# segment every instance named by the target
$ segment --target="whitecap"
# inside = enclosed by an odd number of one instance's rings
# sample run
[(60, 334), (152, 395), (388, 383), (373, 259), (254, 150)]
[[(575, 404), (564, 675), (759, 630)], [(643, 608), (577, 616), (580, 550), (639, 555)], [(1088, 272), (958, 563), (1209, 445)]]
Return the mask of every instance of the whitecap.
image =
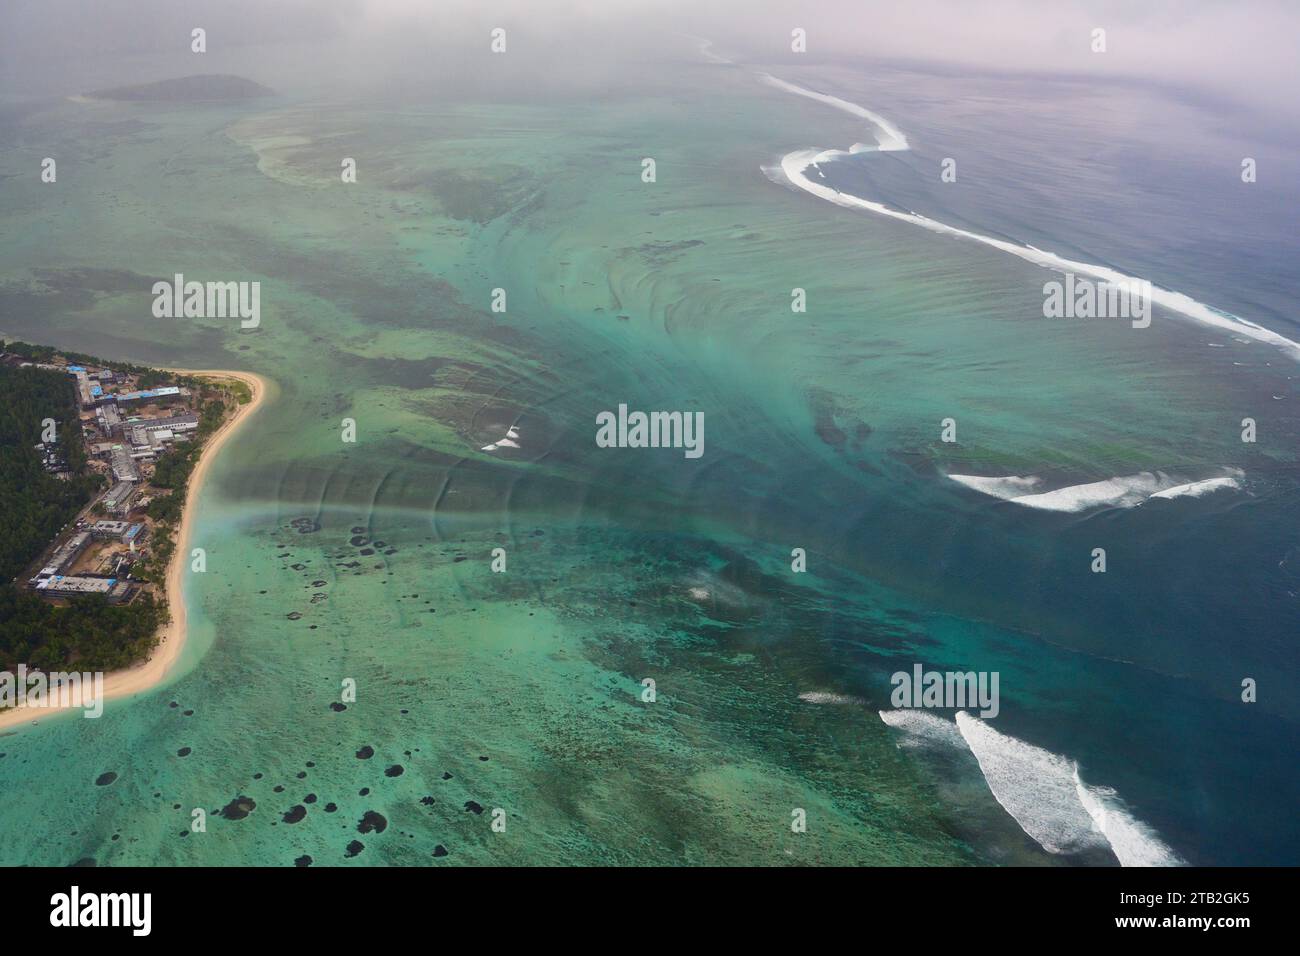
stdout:
[(1146, 824), (1131, 815), (1113, 789), (1083, 784), (1076, 762), (995, 730), (986, 723), (961, 710), (956, 716), (956, 726), (973, 753), (995, 799), (1040, 846), (1053, 854), (1074, 853), (1102, 846), (1110, 848), (1122, 866), (1178, 866), (1185, 862)]
[(1022, 496), (1011, 499), (1015, 504), (1044, 510), (1063, 512), (1077, 512), (1101, 506), (1132, 507), (1173, 484), (1173, 480), (1160, 473), (1143, 472), (1135, 475), (1115, 477), (1099, 481), (1064, 487), (1052, 491)]
[(1120, 476), (1043, 491), (1034, 491), (1042, 483), (1038, 476), (974, 476), (949, 474), (948, 478), (977, 492), (1022, 506), (1043, 510), (1072, 513), (1100, 507), (1133, 507), (1153, 498), (1197, 497), (1217, 490), (1240, 488), (1244, 472), (1234, 468), (1225, 468), (1222, 475), (1189, 482), (1162, 472), (1142, 472), (1132, 475)]
[(520, 446), (515, 440), (518, 436), (518, 431), (517, 427), (509, 427), (506, 433), (506, 437), (487, 445), (481, 447), (481, 451), (489, 452), (497, 450), (499, 448), (519, 448)]
[[(812, 99), (866, 120), (873, 124), (873, 134), (878, 143), (875, 149), (882, 151), (898, 151), (911, 149), (906, 136), (895, 126), (881, 115), (862, 106), (832, 95), (808, 89), (783, 80), (766, 73), (760, 73), (760, 78), (770, 85), (790, 93)], [(871, 148), (860, 144), (855, 144), (854, 149), (860, 152)]]
[(864, 703), (862, 699), (854, 696), (825, 691), (808, 691), (799, 694), (798, 699), (804, 702), (821, 705), (860, 705)]
[(960, 749), (968, 749), (954, 722), (922, 710), (906, 708), (878, 711), (881, 719), (885, 724), (901, 732), (903, 736), (899, 745), (906, 747), (950, 746)]
[(1054, 854), (1075, 853), (1104, 845), (1106, 840), (1080, 801), (1075, 786), (1075, 765), (1065, 758), (994, 730), (985, 722), (959, 710), (956, 716), (956, 727), (974, 755), (993, 796), (1029, 836), (1048, 852)]
[(1240, 479), (1245, 475), (1240, 469), (1228, 469), (1229, 474), (1219, 477), (1202, 480), (1174, 486), (1151, 495), (1152, 498), (1169, 499), (1180, 497), (1198, 497), (1222, 489), (1237, 489), (1241, 487)]
[(1098, 829), (1104, 836), (1123, 867), (1181, 866), (1185, 863), (1151, 828), (1131, 815), (1123, 806), (1116, 792), (1112, 788), (1088, 786), (1081, 781), (1076, 766), (1074, 778), (1078, 798)]
[(1042, 482), (1038, 476), (1007, 476), (1001, 477), (993, 476), (987, 477), (950, 474), (948, 478), (981, 493), (1006, 500), (1030, 493)]

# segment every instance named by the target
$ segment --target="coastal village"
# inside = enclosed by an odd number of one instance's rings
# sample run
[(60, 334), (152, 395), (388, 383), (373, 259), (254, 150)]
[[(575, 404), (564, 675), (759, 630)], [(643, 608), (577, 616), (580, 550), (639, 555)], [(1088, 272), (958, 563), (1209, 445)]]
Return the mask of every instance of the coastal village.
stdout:
[(15, 582), (56, 604), (80, 595), (101, 594), (111, 604), (128, 603), (155, 586), (138, 573), (159, 543), (153, 540), (158, 523), (146, 512), (157, 491), (150, 483), (158, 458), (176, 445), (197, 440), (200, 423), (199, 398), (182, 379), (156, 385), (157, 373), (149, 373), (149, 388), (140, 381), (145, 371), (131, 372), (60, 361), (33, 362), (15, 354), (0, 354), (0, 363), (17, 367), (31, 366), (67, 374), (78, 404), (79, 433), (36, 445), (46, 471), (61, 479), (70, 478), (66, 441), (82, 441), (88, 470), (104, 476), (103, 488), (60, 533), (29, 570), (29, 574)]

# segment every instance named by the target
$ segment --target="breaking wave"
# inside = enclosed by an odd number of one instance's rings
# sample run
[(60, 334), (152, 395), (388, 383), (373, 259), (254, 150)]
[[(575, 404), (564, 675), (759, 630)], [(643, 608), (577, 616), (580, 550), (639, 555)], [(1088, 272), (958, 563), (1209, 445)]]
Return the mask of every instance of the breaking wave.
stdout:
[(880, 710), (881, 720), (903, 734), (900, 745), (908, 748), (946, 746), (969, 749), (994, 799), (1038, 845), (1051, 854), (1063, 855), (1108, 848), (1123, 866), (1177, 866), (1185, 863), (1152, 829), (1129, 812), (1113, 789), (1084, 784), (1075, 761), (994, 730), (988, 723), (959, 710), (955, 723), (926, 712), (908, 709)]
[(1240, 488), (1244, 472), (1235, 468), (1224, 468), (1221, 476), (1188, 482), (1161, 472), (1144, 472), (1044, 491), (1038, 491), (1043, 479), (1036, 476), (987, 477), (950, 474), (949, 479), (983, 494), (1027, 507), (1060, 512), (1078, 512), (1097, 507), (1132, 507), (1154, 498), (1198, 497), (1219, 490)]
[(1091, 787), (1080, 781), (1076, 766), (1074, 777), (1079, 800), (1089, 814), (1098, 830), (1103, 834), (1122, 866), (1128, 867), (1143, 866), (1147, 867), (1184, 865), (1184, 861), (1158, 837), (1150, 827), (1136, 819), (1123, 808), (1115, 791), (1104, 787)]
[[(785, 81), (761, 72), (758, 77), (768, 85), (818, 102), (866, 120), (871, 124), (875, 147), (858, 143), (845, 150), (800, 149), (786, 154), (780, 161), (781, 174), (786, 182), (813, 195), (846, 208), (862, 210), (918, 226), (940, 234), (971, 240), (1057, 272), (1084, 275), (1103, 282), (1129, 287), (1144, 280), (1101, 265), (1073, 260), (1028, 245), (996, 238), (953, 226), (910, 211), (904, 211), (825, 185), (821, 165), (864, 152), (904, 151), (911, 149), (906, 136), (886, 118), (858, 104)], [(1277, 347), (1300, 361), (1300, 343), (1256, 323), (1200, 302), (1185, 294), (1151, 284), (1150, 295), (1152, 303), (1197, 322)], [(764, 169), (765, 175), (772, 179), (771, 169)]]
[(1047, 852), (1055, 854), (1075, 853), (1105, 844), (1105, 837), (1094, 825), (1092, 817), (1080, 801), (1075, 783), (1075, 765), (1065, 758), (993, 730), (988, 724), (961, 711), (956, 716), (957, 728), (973, 754), (995, 799), (1016, 821), (1024, 831)]

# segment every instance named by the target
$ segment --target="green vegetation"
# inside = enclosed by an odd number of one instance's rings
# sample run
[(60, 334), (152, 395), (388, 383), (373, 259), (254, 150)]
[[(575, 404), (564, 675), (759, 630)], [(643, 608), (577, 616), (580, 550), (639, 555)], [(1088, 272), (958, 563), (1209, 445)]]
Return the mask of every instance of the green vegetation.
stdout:
[(122, 362), (109, 362), (94, 356), (48, 347), (19, 342), (4, 342), (0, 339), (0, 350), (19, 356), (29, 361), (41, 363), (53, 363), (56, 359), (61, 357), (69, 363), (98, 368), (108, 368), (118, 372), (149, 377), (157, 384), (169, 381), (184, 383), (187, 379), (172, 378), (166, 374), (150, 368)]
[(111, 369), (116, 372), (136, 376), (140, 388), (147, 389), (166, 384), (184, 385), (193, 388), (202, 387), (203, 383), (193, 376), (180, 375), (126, 362), (108, 361), (96, 356), (43, 346), (39, 346), (21, 342), (5, 342), (0, 339), (0, 350), (19, 356), (29, 361), (40, 363), (54, 363), (58, 358), (74, 364), (90, 367)]
[[(36, 369), (0, 366), (0, 581), (8, 582), (23, 571), (102, 486), (103, 478), (85, 470), (85, 456), (72, 381), (65, 373)], [(54, 419), (59, 451), (65, 458), (72, 476), (70, 480), (59, 479), (45, 471), (38, 451), (33, 447), (42, 440), (43, 420)]]
[[(70, 376), (63, 372), (0, 365), (0, 667), (11, 670), (21, 664), (46, 670), (115, 670), (140, 662), (156, 644), (158, 630), (168, 617), (167, 607), (146, 594), (126, 606), (113, 606), (100, 594), (76, 598), (59, 607), (9, 582), (32, 563), (103, 485), (104, 478), (87, 470), (74, 385)], [(155, 520), (149, 559), (135, 566), (134, 575), (161, 586), (175, 547), (174, 534), (185, 500), (187, 484), (206, 438), (221, 425), (230, 398), (242, 403), (252, 400), (246, 385), (216, 385), (124, 363), (107, 363), (95, 357), (21, 343), (3, 343), (3, 350), (34, 362), (51, 363), (60, 357), (75, 363), (137, 375), (142, 388), (175, 381), (193, 388), (200, 424), (193, 440), (175, 446), (159, 459), (152, 484), (172, 491), (154, 496), (146, 512)], [(47, 473), (34, 446), (40, 442), (44, 419), (56, 421), (60, 450), (68, 464), (72, 479), (60, 480)]]
[(167, 609), (145, 594), (129, 605), (112, 606), (100, 594), (74, 598), (67, 607), (56, 607), (34, 594), (6, 585), (0, 588), (0, 664), (11, 671), (22, 663), (45, 670), (68, 670), (110, 671), (127, 667), (142, 660), (157, 643), (159, 627), (168, 619)]
[(244, 380), (233, 380), (229, 387), (239, 405), (244, 405), (252, 401), (252, 392), (250, 387)]

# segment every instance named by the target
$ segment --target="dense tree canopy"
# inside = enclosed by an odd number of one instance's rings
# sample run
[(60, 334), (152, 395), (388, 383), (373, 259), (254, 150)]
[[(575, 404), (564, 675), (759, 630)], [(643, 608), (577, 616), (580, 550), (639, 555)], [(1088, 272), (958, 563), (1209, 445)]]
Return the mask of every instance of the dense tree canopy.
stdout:
[(19, 663), (45, 670), (73, 669), (95, 671), (108, 671), (127, 667), (142, 660), (156, 644), (160, 625), (167, 619), (167, 610), (145, 594), (129, 605), (111, 606), (101, 594), (76, 598), (65, 607), (56, 607), (34, 594), (9, 585), (0, 586), (0, 667), (13, 671)]
[[(156, 644), (159, 628), (167, 619), (168, 609), (146, 593), (129, 605), (113, 606), (101, 594), (75, 598), (66, 606), (56, 606), (10, 581), (30, 565), (103, 484), (103, 478), (87, 470), (73, 379), (65, 372), (0, 365), (0, 668), (12, 670), (21, 664), (46, 670), (73, 669), (108, 672), (142, 661)], [(184, 499), (185, 485), (197, 454), (197, 442), (185, 447), (166, 467), (165, 477), (176, 490), (160, 499), (168, 502), (167, 517), (175, 522)], [(36, 444), (42, 441), (42, 422), (49, 417), (57, 423), (58, 447), (72, 474), (71, 480), (57, 479), (45, 471)], [(50, 362), (55, 356), (54, 349), (10, 343), (4, 349), (37, 362)], [(206, 403), (201, 413), (201, 433), (212, 430), (212, 415), (221, 420), (220, 399)], [(61, 353), (68, 359), (99, 367), (106, 364), (92, 357)], [(141, 373), (150, 371), (115, 364), (113, 368)], [(170, 541), (164, 536), (161, 548), (170, 556)]]
[[(72, 378), (64, 373), (37, 369), (0, 366), (0, 581), (9, 582), (30, 563), (103, 484), (100, 476), (87, 472)], [(74, 477), (63, 481), (45, 471), (39, 452), (33, 447), (42, 440), (42, 421), (52, 418), (57, 424), (58, 448)]]

